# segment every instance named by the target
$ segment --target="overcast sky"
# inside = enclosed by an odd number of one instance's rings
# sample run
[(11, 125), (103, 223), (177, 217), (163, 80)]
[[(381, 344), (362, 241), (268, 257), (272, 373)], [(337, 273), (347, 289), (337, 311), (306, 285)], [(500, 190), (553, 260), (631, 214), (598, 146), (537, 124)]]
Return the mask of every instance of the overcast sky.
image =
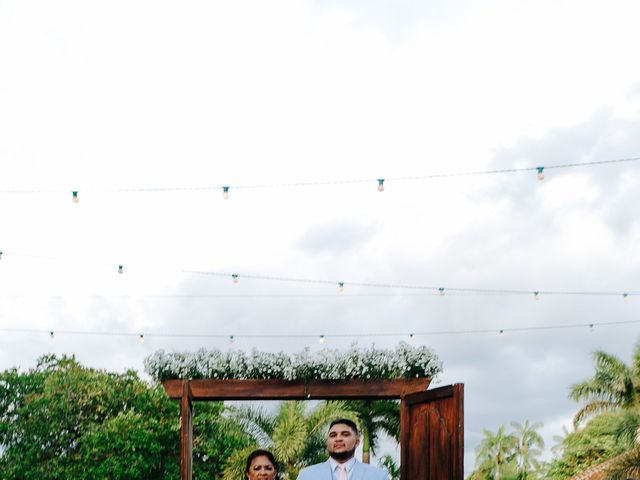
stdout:
[[(640, 39), (638, 2), (522, 1), (236, 1), (232, 2), (96, 1), (0, 1), (0, 272), (0, 329), (0, 369), (33, 366), (39, 356), (49, 352), (75, 354), (83, 364), (112, 370), (141, 369), (143, 359), (156, 350), (230, 349), (229, 335), (235, 335), (234, 348), (294, 351), (321, 347), (316, 337), (327, 334), (326, 347), (347, 348), (353, 343), (391, 347), (411, 333), (491, 329), (490, 334), (415, 335), (414, 342), (433, 346), (445, 365), (437, 384), (465, 383), (466, 471), (473, 469), (473, 451), (483, 432), (510, 421), (541, 421), (548, 448), (579, 407), (567, 398), (568, 386), (592, 374), (591, 351), (602, 348), (629, 361), (640, 324), (598, 326), (603, 322), (637, 322), (640, 296), (546, 295), (435, 295), (428, 291), (352, 286), (349, 282), (539, 291), (638, 292), (640, 162), (545, 170), (544, 182), (530, 172), (408, 180), (401, 178), (600, 161), (640, 156), (640, 63), (636, 59)], [(314, 284), (243, 278), (242, 274), (327, 280), (336, 284)], [(219, 334), (226, 338), (152, 337), (153, 333)], [(596, 323), (595, 327), (514, 331), (508, 329)], [(49, 334), (53, 331), (127, 333), (131, 336)], [(226, 277), (194, 274), (189, 271), (239, 273), (239, 284)], [(222, 199), (222, 185), (231, 185), (229, 200)], [(384, 193), (378, 192), (376, 178), (386, 178)], [(246, 335), (284, 335), (280, 338), (241, 338)], [(292, 183), (322, 184), (295, 187), (277, 186)], [(365, 337), (385, 333), (405, 333), (401, 336)], [(70, 202), (75, 189), (81, 201)]]

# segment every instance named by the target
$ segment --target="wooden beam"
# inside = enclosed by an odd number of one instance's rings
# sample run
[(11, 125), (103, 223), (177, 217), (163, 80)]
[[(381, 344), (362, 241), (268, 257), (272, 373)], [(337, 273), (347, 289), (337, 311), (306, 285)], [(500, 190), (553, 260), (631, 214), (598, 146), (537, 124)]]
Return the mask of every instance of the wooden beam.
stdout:
[(181, 402), (181, 428), (180, 432), (181, 444), (180, 473), (180, 480), (192, 480), (192, 464), (193, 458), (192, 454), (193, 420), (193, 402), (192, 393), (190, 388), (189, 381), (180, 380), (181, 392), (180, 398)]
[[(351, 379), (347, 380), (312, 380), (308, 381), (268, 380), (231, 380), (201, 379), (189, 381), (191, 397), (194, 401), (213, 400), (269, 400), (344, 399), (352, 398), (363, 399), (397, 399), (406, 394), (426, 390), (431, 380), (427, 378), (418, 378), (414, 379), (374, 380)], [(165, 380), (162, 384), (169, 397), (173, 399), (184, 399), (184, 380)]]

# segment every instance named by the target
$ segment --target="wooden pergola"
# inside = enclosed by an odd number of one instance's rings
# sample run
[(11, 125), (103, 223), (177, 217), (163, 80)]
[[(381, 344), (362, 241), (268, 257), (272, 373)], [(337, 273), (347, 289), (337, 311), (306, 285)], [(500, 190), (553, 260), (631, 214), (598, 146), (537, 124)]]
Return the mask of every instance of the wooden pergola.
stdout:
[(192, 462), (193, 402), (198, 401), (248, 400), (294, 400), (399, 399), (401, 407), (401, 480), (463, 480), (463, 402), (464, 388), (461, 383), (429, 390), (430, 378), (391, 380), (320, 380), (298, 381), (276, 380), (219, 380), (211, 379), (189, 380), (165, 380), (163, 385), (169, 397), (181, 401), (181, 453), (180, 480), (192, 480)]

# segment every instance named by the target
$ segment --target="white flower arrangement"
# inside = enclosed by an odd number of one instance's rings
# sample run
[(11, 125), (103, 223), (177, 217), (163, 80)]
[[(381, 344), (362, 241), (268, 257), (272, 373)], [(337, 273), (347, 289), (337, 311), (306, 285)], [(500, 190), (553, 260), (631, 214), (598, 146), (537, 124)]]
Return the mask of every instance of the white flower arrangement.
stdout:
[(222, 351), (201, 349), (195, 352), (185, 352), (169, 353), (159, 350), (144, 360), (145, 371), (154, 379), (160, 381), (171, 379), (269, 379), (295, 380), (388, 379), (435, 378), (442, 370), (442, 363), (434, 352), (426, 346), (414, 347), (402, 341), (395, 349), (360, 348), (355, 344), (347, 351), (326, 349), (313, 353), (307, 348), (291, 357), (283, 352), (272, 353), (253, 350), (249, 353), (239, 350)]

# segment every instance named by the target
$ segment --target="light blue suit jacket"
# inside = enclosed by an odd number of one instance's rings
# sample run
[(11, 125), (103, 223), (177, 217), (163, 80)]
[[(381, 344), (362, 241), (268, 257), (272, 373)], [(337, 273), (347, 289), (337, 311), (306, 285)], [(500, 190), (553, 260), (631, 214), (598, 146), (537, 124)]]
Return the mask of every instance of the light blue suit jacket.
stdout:
[[(352, 475), (350, 480), (388, 480), (388, 476), (385, 471), (367, 464), (364, 464), (356, 460), (353, 467)], [(296, 480), (333, 480), (330, 462), (327, 460), (326, 462), (310, 466), (303, 469), (300, 472)]]

